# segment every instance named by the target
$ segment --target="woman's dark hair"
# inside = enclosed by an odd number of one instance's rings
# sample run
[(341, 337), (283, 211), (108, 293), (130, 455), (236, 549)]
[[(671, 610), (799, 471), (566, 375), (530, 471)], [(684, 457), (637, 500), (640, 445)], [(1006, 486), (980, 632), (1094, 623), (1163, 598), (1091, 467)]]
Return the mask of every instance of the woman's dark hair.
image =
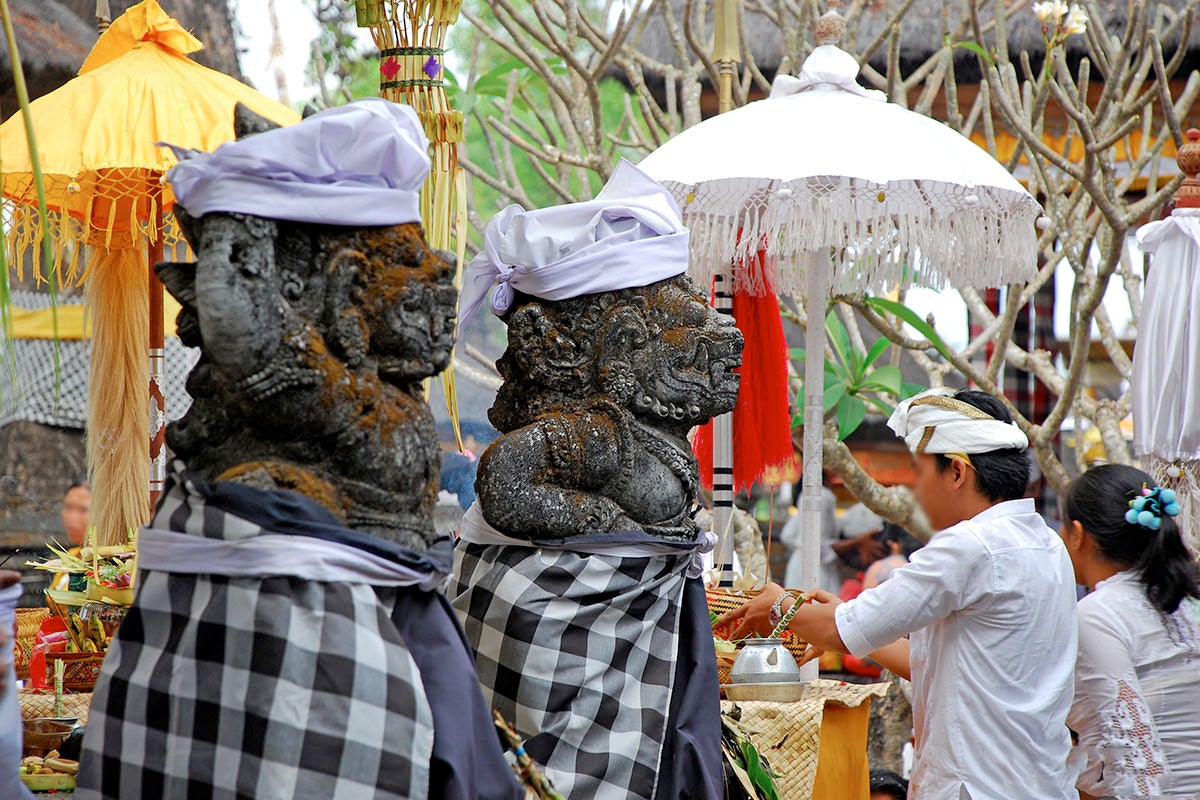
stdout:
[(897, 800), (907, 800), (909, 783), (897, 773), (886, 770), (871, 770), (869, 787), (871, 793), (884, 793)]
[[(976, 486), (979, 492), (994, 502), (1017, 500), (1025, 497), (1030, 479), (1031, 466), (1025, 450), (1008, 449), (979, 454), (972, 454), (970, 458), (976, 475)], [(991, 395), (981, 391), (964, 389), (954, 394), (954, 399), (972, 406), (1005, 423), (1013, 423), (1013, 418), (1002, 402)], [(938, 469), (944, 471), (953, 461), (945, 455), (938, 455)]]
[(1066, 488), (1061, 505), (1064, 521), (1080, 523), (1085, 533), (1095, 540), (1101, 552), (1114, 563), (1137, 572), (1145, 587), (1148, 599), (1156, 607), (1167, 613), (1173, 613), (1185, 597), (1200, 597), (1200, 569), (1187, 549), (1174, 519), (1163, 515), (1160, 530), (1154, 531), (1126, 519), (1130, 501), (1140, 494), (1143, 487), (1153, 487), (1157, 484), (1147, 473), (1129, 466), (1112, 464), (1095, 467), (1074, 480)]

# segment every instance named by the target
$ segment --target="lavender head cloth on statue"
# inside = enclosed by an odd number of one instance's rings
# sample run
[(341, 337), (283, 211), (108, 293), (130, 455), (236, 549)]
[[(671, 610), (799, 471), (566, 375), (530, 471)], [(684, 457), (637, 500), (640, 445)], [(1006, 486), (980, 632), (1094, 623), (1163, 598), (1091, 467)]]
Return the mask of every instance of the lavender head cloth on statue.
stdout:
[(678, 207), (668, 191), (628, 161), (622, 160), (603, 189), (593, 200), (529, 211), (515, 204), (504, 209), (486, 226), (484, 248), (468, 266), (460, 298), (460, 332), (489, 295), (492, 312), (504, 315), (517, 291), (547, 300), (562, 300), (584, 295), (643, 286), (683, 274), (687, 271), (689, 236)]
[(224, 144), (208, 154), (172, 147), (180, 161), (166, 174), (179, 205), (194, 217), (215, 212), (247, 214), (297, 222), (358, 227), (387, 226), (420, 222), (419, 193), (430, 170), (429, 143), (417, 114), (409, 107), (373, 97), (317, 113), (294, 125), (267, 131)]

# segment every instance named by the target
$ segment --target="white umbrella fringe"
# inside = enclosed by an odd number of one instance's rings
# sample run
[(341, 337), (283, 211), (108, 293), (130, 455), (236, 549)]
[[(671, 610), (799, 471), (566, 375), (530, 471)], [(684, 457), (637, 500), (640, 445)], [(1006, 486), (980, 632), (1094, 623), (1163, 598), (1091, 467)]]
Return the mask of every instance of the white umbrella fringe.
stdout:
[[(806, 268), (811, 253), (829, 253), (835, 276), (831, 289), (837, 294), (884, 291), (916, 285), (938, 289), (950, 285), (996, 285), (1026, 281), (1037, 258), (1037, 219), (1041, 210), (1025, 196), (992, 187), (968, 187), (931, 181), (914, 181), (884, 186), (847, 177), (832, 176), (788, 181), (728, 179), (690, 186), (667, 180), (663, 182), (683, 203), (682, 216), (691, 234), (691, 276), (705, 286), (718, 276), (732, 278), (732, 289), (756, 294), (805, 295)], [(720, 210), (764, 190), (778, 198), (777, 202), (746, 207), (736, 216)], [(746, 263), (764, 249), (767, 256), (767, 270), (729, 269), (729, 265)]]

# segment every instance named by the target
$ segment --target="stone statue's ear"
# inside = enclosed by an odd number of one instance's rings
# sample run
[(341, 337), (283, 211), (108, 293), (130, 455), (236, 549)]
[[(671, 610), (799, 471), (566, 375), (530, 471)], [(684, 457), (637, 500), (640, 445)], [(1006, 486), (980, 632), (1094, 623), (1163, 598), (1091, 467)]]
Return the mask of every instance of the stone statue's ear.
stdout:
[(171, 295), (185, 308), (196, 308), (195, 278), (195, 264), (189, 263), (163, 262), (155, 265), (155, 272)]
[(532, 303), (521, 307), (507, 318), (509, 350), (527, 375), (547, 386), (557, 386), (576, 383), (584, 376), (581, 372), (591, 359), (591, 348), (581, 349), (571, 337), (559, 331), (553, 317), (539, 303)]
[(326, 302), (330, 310), (339, 310), (348, 305), (355, 305), (357, 293), (365, 286), (368, 263), (367, 256), (357, 249), (346, 247), (334, 254), (330, 262), (326, 287)]
[(234, 114), (234, 125), (235, 137), (239, 140), (252, 135), (281, 127), (276, 123), (258, 114), (240, 102), (235, 105)]
[(326, 328), (326, 342), (352, 367), (358, 367), (367, 355), (369, 344), (369, 329), (359, 306), (361, 291), (365, 284), (367, 260), (364, 254), (352, 248), (345, 248), (333, 256), (329, 270), (325, 294)]
[(639, 307), (623, 305), (612, 310), (608, 321), (604, 328), (603, 338), (606, 352), (628, 354), (646, 347), (648, 332), (644, 315)]

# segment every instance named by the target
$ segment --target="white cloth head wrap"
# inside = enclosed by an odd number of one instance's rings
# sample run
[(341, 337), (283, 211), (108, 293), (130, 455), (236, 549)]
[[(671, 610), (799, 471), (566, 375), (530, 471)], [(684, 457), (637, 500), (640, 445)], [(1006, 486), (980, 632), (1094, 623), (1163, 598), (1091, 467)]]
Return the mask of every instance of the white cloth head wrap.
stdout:
[(490, 221), (485, 232), (484, 247), (468, 266), (460, 298), (459, 331), (463, 330), (490, 292), (492, 312), (503, 315), (512, 303), (514, 290), (547, 300), (561, 300), (589, 294), (643, 286), (686, 273), (688, 265), (688, 230), (684, 227), (677, 204), (667, 190), (629, 162), (622, 160), (595, 200), (527, 211), (517, 204), (507, 207)]
[(902, 402), (889, 419), (888, 426), (903, 439), (914, 454), (978, 454), (1009, 449), (1025, 450), (1030, 445), (1026, 436), (1014, 423), (1001, 422), (980, 409), (953, 398), (953, 390), (942, 388), (929, 390)]
[(181, 161), (167, 173), (178, 204), (194, 217), (213, 212), (240, 213), (299, 222), (347, 226), (387, 226), (420, 221), (418, 194), (430, 170), (429, 144), (417, 114), (409, 107), (373, 97), (319, 112), (292, 126), (275, 129), (222, 145), (210, 153), (190, 152), (174, 148)]

